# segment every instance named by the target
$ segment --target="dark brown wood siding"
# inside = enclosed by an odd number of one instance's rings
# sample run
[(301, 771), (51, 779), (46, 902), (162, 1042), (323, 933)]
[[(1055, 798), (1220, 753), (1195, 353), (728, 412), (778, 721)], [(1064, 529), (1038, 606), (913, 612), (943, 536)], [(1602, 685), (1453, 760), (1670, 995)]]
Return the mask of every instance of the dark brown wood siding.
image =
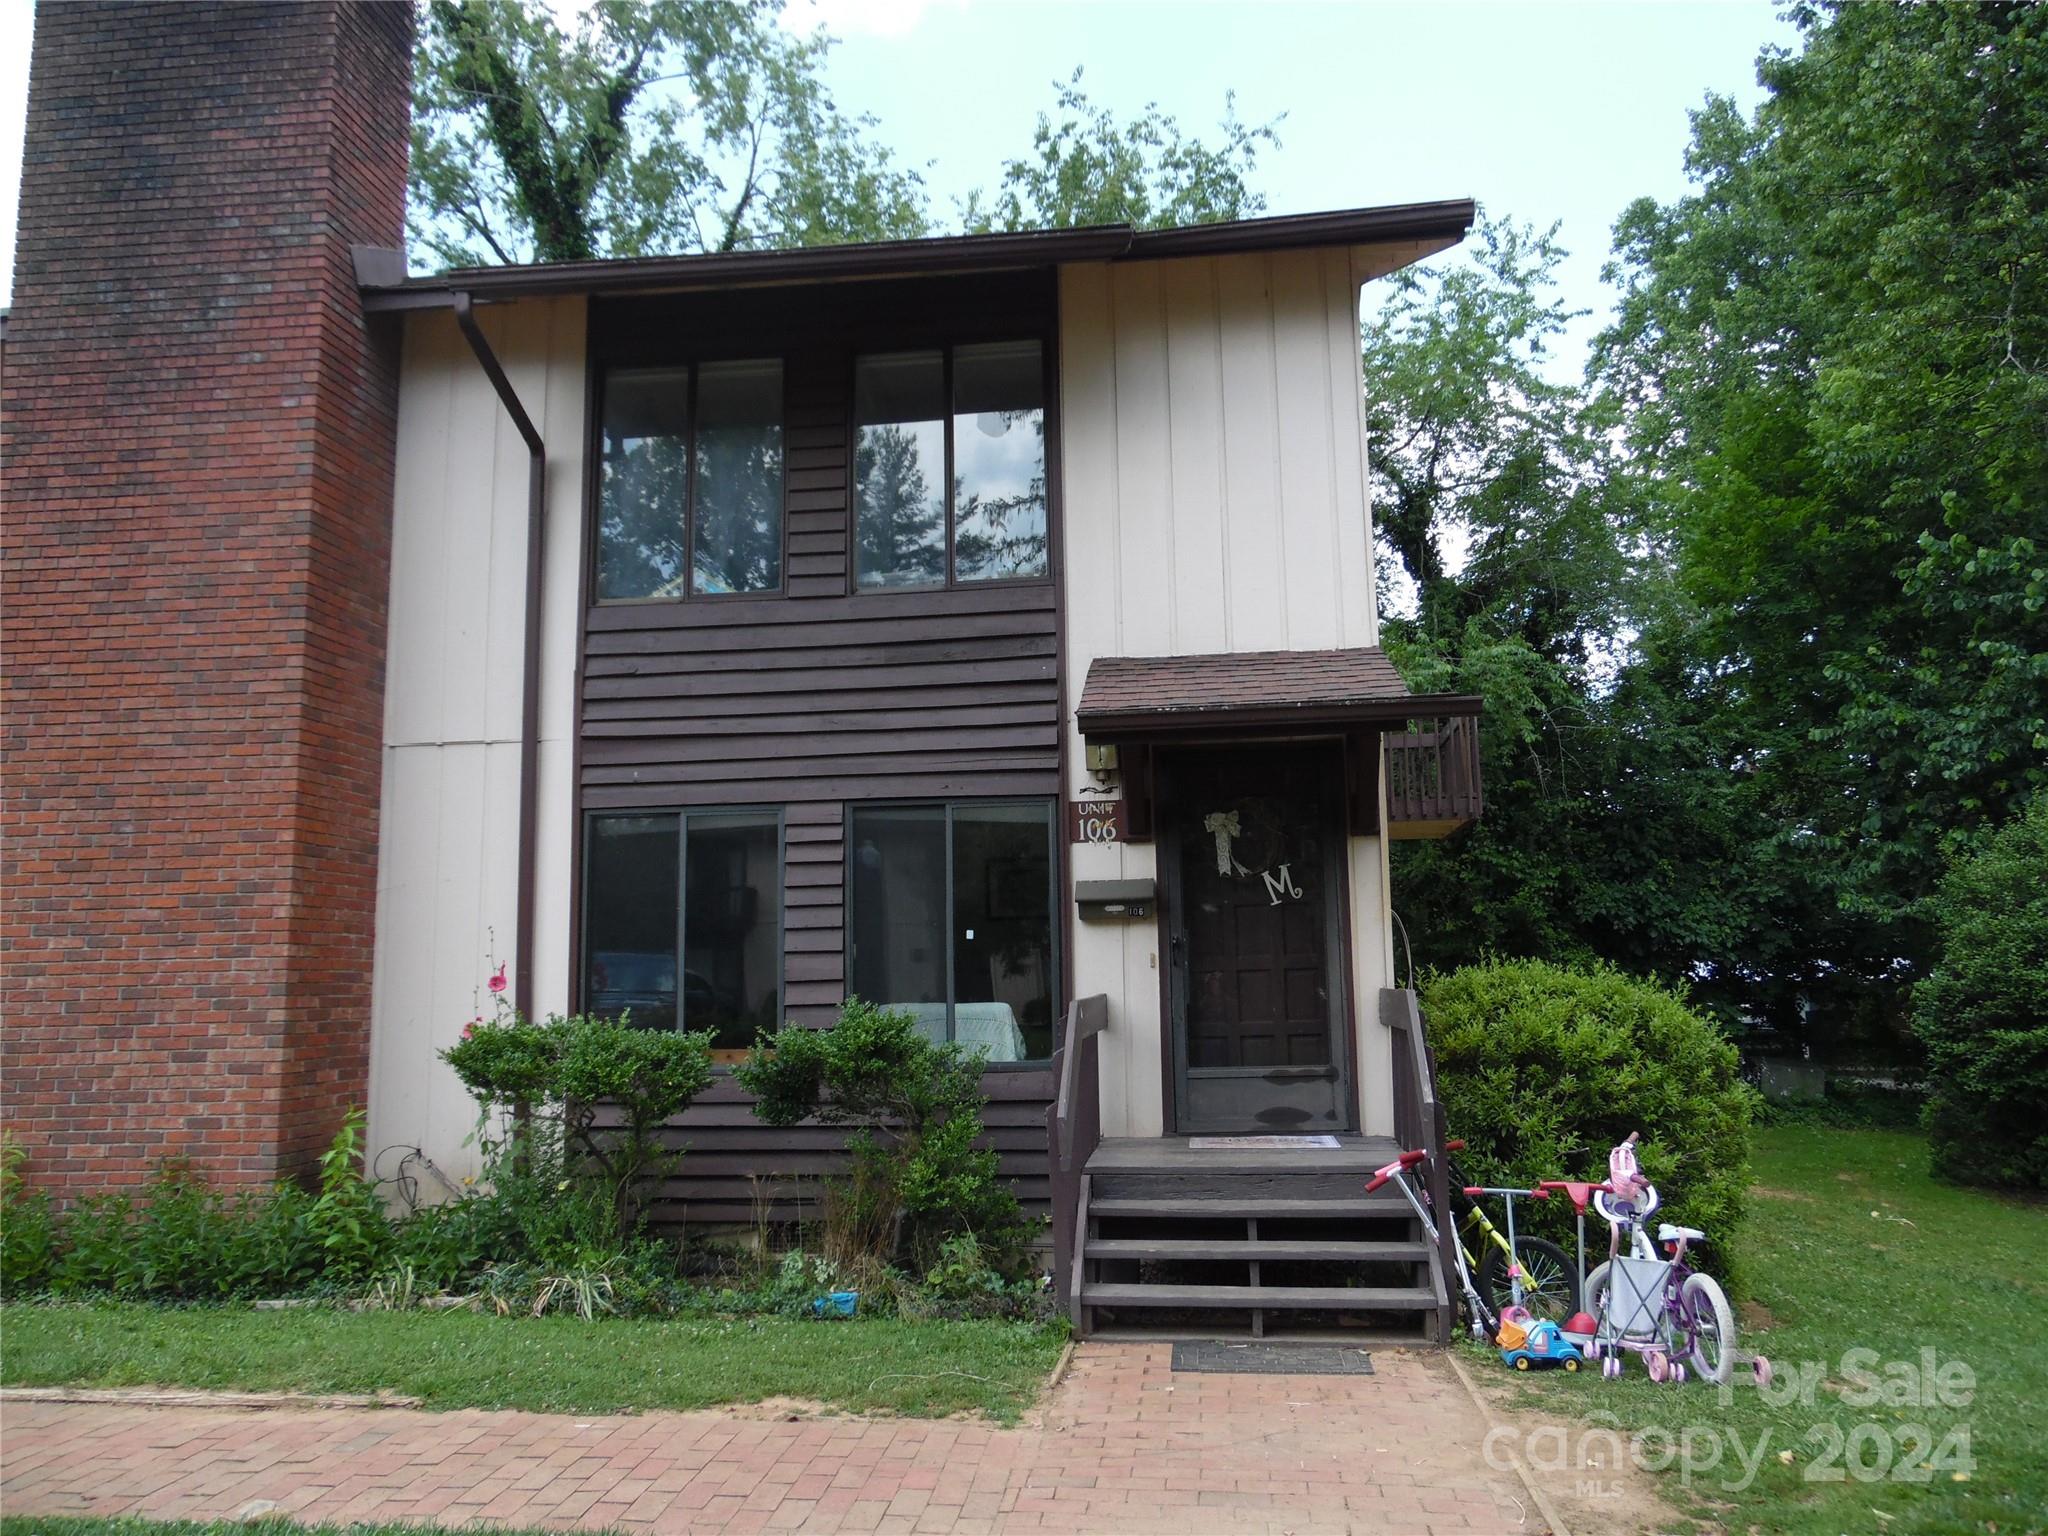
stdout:
[[(859, 352), (1037, 335), (1051, 358), (1055, 312), (1049, 275), (1013, 274), (998, 278), (950, 279), (601, 304), (592, 313), (594, 367), (754, 354), (784, 358), (786, 403), (786, 579), (782, 594), (589, 605), (586, 620), (578, 759), (581, 805), (588, 811), (739, 805), (787, 808), (785, 1011), (802, 1024), (827, 1025), (844, 995), (843, 825), (849, 801), (1057, 795), (1060, 733), (1056, 591), (1052, 580), (908, 592), (857, 592), (850, 577), (852, 370)], [(1057, 496), (1051, 509), (1053, 560), (1058, 561)], [(1048, 412), (1049, 447), (1056, 452), (1057, 412)]]
[[(781, 356), (785, 372), (786, 526), (784, 591), (771, 596), (587, 605), (576, 763), (581, 806), (586, 812), (733, 805), (783, 807), (785, 823), (784, 1012), (804, 1026), (829, 1026), (845, 993), (844, 827), (850, 802), (1058, 795), (1060, 739), (1056, 584), (1052, 579), (912, 592), (857, 592), (850, 572), (853, 359), (860, 353), (1038, 336), (1046, 348), (1049, 389), (1056, 320), (1051, 273), (665, 297), (592, 306), (592, 365), (694, 362), (712, 357)], [(738, 1086), (724, 1078), (673, 1127), (686, 1159), (664, 1191), (664, 1214), (695, 1223), (748, 1221), (759, 1198), (787, 1217), (816, 1197), (816, 1177), (843, 1164), (844, 1132), (818, 1126), (775, 1131), (756, 1120)], [(1048, 1199), (1045, 1117), (1053, 1095), (1049, 1070), (990, 1071), (989, 1135), (1028, 1209), (1042, 1211)], [(1054, 571), (1060, 554), (1056, 474), (1050, 516)], [(1057, 408), (1048, 403), (1048, 457), (1057, 453)]]
[[(688, 1225), (742, 1225), (763, 1216), (776, 1222), (817, 1218), (821, 1177), (845, 1169), (845, 1128), (809, 1125), (786, 1129), (767, 1129), (753, 1115), (750, 1098), (728, 1077), (721, 1077), (667, 1132), (667, 1145), (684, 1153), (675, 1176), (663, 1182), (656, 1218)], [(1041, 1226), (1050, 1209), (1050, 1173), (1045, 1120), (1055, 1092), (1051, 1069), (990, 1072), (984, 1080), (990, 1101), (983, 1114), (988, 1144), (998, 1150), (1001, 1174), (1010, 1179), (1029, 1218)]]

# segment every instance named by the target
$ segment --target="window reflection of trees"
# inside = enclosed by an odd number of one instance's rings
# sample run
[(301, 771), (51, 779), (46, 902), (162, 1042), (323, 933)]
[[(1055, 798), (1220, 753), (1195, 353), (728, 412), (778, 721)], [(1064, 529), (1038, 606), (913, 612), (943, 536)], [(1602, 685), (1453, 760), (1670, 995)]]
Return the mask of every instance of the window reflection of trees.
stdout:
[(696, 591), (707, 594), (772, 591), (781, 585), (783, 485), (783, 442), (779, 425), (700, 428), (697, 444), (696, 512), (693, 522), (693, 583)]
[[(975, 486), (972, 477), (975, 469), (995, 480), (998, 467), (984, 462), (956, 474), (954, 490), (956, 513), (954, 561), (955, 579), (963, 581), (1042, 576), (1049, 570), (1043, 410), (1033, 408), (956, 417), (956, 470), (969, 457), (985, 460), (991, 455), (964, 453), (958, 444), (973, 442), (974, 433), (1000, 441), (1028, 427), (1030, 465), (1023, 484)], [(993, 420), (1001, 423), (1000, 432), (987, 433), (984, 423)]]
[(935, 476), (927, 476), (926, 458), (937, 423), (867, 425), (860, 428), (856, 450), (856, 567), (861, 584), (887, 586), (935, 585), (945, 580), (945, 508), (933, 482), (943, 479), (943, 441), (939, 442)]
[(680, 595), (684, 568), (683, 527), (689, 464), (685, 437), (677, 436), (606, 438), (599, 526), (599, 596), (606, 598), (670, 597)]

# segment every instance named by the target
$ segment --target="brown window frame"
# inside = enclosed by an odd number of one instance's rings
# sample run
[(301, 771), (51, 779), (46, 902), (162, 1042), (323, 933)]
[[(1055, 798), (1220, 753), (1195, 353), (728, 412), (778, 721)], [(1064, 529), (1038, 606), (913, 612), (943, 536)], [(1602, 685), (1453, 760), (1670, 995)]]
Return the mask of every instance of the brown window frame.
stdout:
[(844, 804), (841, 820), (842, 853), (841, 924), (842, 983), (848, 996), (854, 995), (852, 984), (854, 960), (854, 819), (863, 810), (937, 810), (945, 830), (945, 894), (943, 899), (948, 1043), (955, 1043), (957, 996), (953, 926), (955, 869), (953, 816), (959, 808), (1006, 806), (1044, 807), (1048, 810), (1050, 974), (1048, 980), (1050, 1046), (1046, 1056), (1003, 1062), (983, 1062), (983, 1072), (1048, 1071), (1063, 1042), (1066, 951), (1065, 927), (1062, 920), (1065, 873), (1061, 835), (1063, 797), (1023, 795), (967, 796), (850, 800)]
[[(780, 429), (787, 435), (788, 406), (787, 355), (780, 351), (772, 353), (722, 353), (656, 362), (603, 361), (595, 369), (596, 399), (591, 428), (592, 495), (586, 530), (593, 557), (585, 597), (589, 607), (776, 599), (787, 595), (789, 550), (789, 477), (785, 439), (779, 530), (776, 586), (739, 592), (701, 592), (695, 586), (694, 533), (698, 505), (697, 484), (698, 399), (702, 372), (705, 365), (774, 361), (780, 377)], [(682, 590), (670, 596), (606, 597), (599, 592), (604, 482), (605, 405), (608, 382), (613, 372), (681, 368), (688, 376), (685, 416), (684, 451), (689, 468), (682, 529)]]
[[(788, 805), (747, 803), (727, 806), (667, 804), (650, 807), (583, 809), (578, 813), (578, 888), (574, 915), (575, 971), (571, 978), (575, 1012), (579, 1015), (589, 1012), (589, 895), (592, 883), (590, 867), (597, 839), (591, 834), (595, 823), (606, 818), (675, 818), (677, 842), (677, 912), (674, 951), (676, 957), (677, 1031), (688, 1031), (686, 998), (688, 899), (688, 856), (689, 824), (692, 816), (756, 817), (775, 822), (780, 895), (777, 925), (777, 1002), (775, 1013), (779, 1027), (787, 1018), (788, 970)], [(719, 1071), (730, 1063), (714, 1063)]]
[[(885, 599), (895, 595), (1053, 585), (1056, 580), (1054, 471), (1059, 460), (1054, 439), (1060, 421), (1055, 405), (1054, 348), (1042, 333), (1035, 330), (1023, 333), (953, 335), (940, 339), (914, 339), (854, 348), (849, 357), (847, 379), (847, 482), (846, 575), (848, 596), (860, 599)], [(954, 356), (957, 348), (1031, 341), (1040, 350), (1041, 406), (1045, 425), (1046, 525), (1046, 572), (1040, 575), (960, 580), (955, 573), (956, 510), (953, 495), (955, 460)], [(858, 568), (859, 511), (858, 450), (861, 427), (857, 399), (859, 363), (865, 357), (935, 350), (940, 353), (942, 364), (944, 452), (945, 570), (943, 580), (911, 585), (863, 585)]]

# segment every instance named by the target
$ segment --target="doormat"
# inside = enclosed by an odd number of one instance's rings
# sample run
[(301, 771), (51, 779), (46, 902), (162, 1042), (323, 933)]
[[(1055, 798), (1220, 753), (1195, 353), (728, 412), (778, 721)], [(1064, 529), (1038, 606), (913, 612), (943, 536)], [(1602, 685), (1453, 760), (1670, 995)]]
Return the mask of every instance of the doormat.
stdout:
[(1334, 1135), (1319, 1134), (1315, 1135), (1274, 1135), (1196, 1136), (1189, 1138), (1188, 1145), (1191, 1150), (1209, 1150), (1263, 1148), (1308, 1148), (1337, 1149), (1341, 1144)]
[(1374, 1374), (1373, 1364), (1367, 1351), (1341, 1345), (1272, 1343), (1268, 1342), (1232, 1343), (1220, 1341), (1175, 1341), (1170, 1370), (1183, 1373), (1322, 1375)]

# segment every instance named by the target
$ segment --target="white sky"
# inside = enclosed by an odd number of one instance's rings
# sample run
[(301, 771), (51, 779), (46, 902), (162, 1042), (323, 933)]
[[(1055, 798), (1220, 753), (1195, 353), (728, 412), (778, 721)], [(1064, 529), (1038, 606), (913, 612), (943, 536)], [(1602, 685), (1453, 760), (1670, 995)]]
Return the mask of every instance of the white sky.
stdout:
[[(1210, 0), (791, 0), (790, 24), (824, 23), (842, 39), (828, 73), (843, 106), (876, 115), (880, 132), (909, 163), (924, 166), (942, 218), (971, 187), (994, 185), (1004, 160), (1028, 152), (1035, 115), (1052, 103), (1053, 83), (1083, 65), (1090, 96), (1125, 114), (1154, 99), (1191, 129), (1210, 129), (1234, 87), (1241, 117), (1258, 123), (1284, 112), (1281, 149), (1266, 154), (1257, 180), (1275, 213), (1465, 196), (1532, 222), (1559, 220), (1572, 257), (1564, 282), (1574, 305), (1605, 312), (1598, 274), (1614, 218), (1637, 195), (1670, 198), (1682, 190), (1688, 112), (1712, 89), (1755, 103), (1754, 58), (1764, 42), (1791, 43), (1794, 33), (1766, 0), (1585, 0), (1569, 3), (1395, 0), (1352, 4)], [(10, 291), (32, 15), (31, 0), (0, 0), (0, 295)], [(1582, 345), (1598, 318), (1578, 328)]]

